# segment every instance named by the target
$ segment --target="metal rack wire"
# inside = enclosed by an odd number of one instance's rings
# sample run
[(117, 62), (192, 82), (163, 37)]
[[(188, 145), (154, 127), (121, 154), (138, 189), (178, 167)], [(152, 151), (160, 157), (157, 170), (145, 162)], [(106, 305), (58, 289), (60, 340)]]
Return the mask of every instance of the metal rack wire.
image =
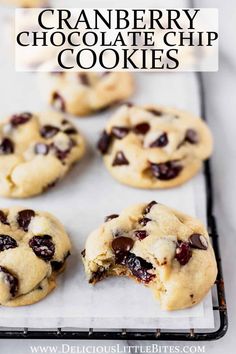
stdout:
[[(218, 273), (214, 288), (216, 295), (216, 302), (213, 306), (214, 317), (215, 321), (215, 328), (212, 330), (205, 330), (201, 331), (193, 329), (179, 331), (159, 329), (147, 330), (143, 329), (137, 330), (126, 329), (114, 330), (97, 330), (92, 328), (86, 329), (61, 329), (61, 328), (45, 330), (24, 328), (22, 329), (0, 328), (0, 338), (5, 339), (57, 339), (69, 340), (74, 339), (101, 340), (140, 340), (190, 341), (205, 341), (216, 340), (224, 336), (227, 331), (228, 325), (228, 320), (224, 284), (219, 245), (218, 240), (219, 236), (217, 230), (216, 220), (213, 211), (213, 191), (210, 161), (206, 161), (204, 170), (206, 189), (207, 219), (207, 223), (209, 234), (212, 240), (212, 244), (215, 252), (218, 269)], [(197, 76), (201, 98), (201, 109), (202, 117), (206, 117), (204, 97), (204, 91), (202, 75), (197, 72)]]

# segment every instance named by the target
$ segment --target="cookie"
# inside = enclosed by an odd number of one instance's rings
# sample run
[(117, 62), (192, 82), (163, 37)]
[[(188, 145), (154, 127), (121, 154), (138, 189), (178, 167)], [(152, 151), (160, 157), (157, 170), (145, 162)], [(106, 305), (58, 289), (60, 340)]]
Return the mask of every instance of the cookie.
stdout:
[(133, 78), (130, 73), (126, 72), (103, 72), (105, 73), (87, 72), (80, 73), (76, 72), (56, 72), (52, 73), (48, 73), (41, 76), (42, 93), (46, 96), (47, 101), (56, 108), (74, 115), (84, 116), (102, 110), (130, 97), (134, 90)]
[(54, 112), (48, 112), (36, 114), (24, 112), (26, 113), (15, 114), (0, 122), (0, 195), (7, 197), (24, 198), (36, 195), (42, 193), (61, 179), (68, 171), (73, 164), (83, 156), (85, 149), (84, 139), (72, 123), (66, 119), (61, 114)]
[(102, 134), (98, 143), (98, 148), (103, 156), (104, 162), (107, 168), (113, 177), (122, 183), (135, 187), (142, 188), (165, 188), (174, 187), (182, 184), (191, 178), (201, 169), (203, 160), (207, 159), (210, 155), (212, 151), (212, 136), (206, 124), (200, 119), (193, 116), (189, 113), (175, 109), (158, 106), (147, 106), (141, 107), (130, 105), (125, 105), (120, 108), (108, 122), (105, 129)]
[(6, 306), (20, 306), (32, 304), (44, 298), (56, 285), (56, 275), (64, 269), (66, 260), (70, 253), (71, 246), (69, 238), (64, 228), (58, 220), (52, 215), (46, 212), (42, 212), (18, 207), (12, 207), (11, 209), (0, 209), (0, 304)]
[(216, 279), (217, 269), (214, 253), (206, 230), (199, 220), (155, 202), (147, 204), (135, 205), (124, 210), (120, 215), (114, 214), (107, 217), (102, 225), (88, 236), (85, 249), (82, 253), (85, 269), (89, 282), (93, 284), (109, 276), (127, 276), (145, 285), (153, 291), (155, 297), (160, 303), (162, 309), (169, 310), (176, 310), (190, 307), (200, 302), (208, 292)]

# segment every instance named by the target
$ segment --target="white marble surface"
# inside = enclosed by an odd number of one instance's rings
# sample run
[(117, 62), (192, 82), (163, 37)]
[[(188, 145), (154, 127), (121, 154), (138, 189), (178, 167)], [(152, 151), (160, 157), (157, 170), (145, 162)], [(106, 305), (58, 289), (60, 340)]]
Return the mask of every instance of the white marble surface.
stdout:
[[(219, 7), (220, 11), (221, 46), (220, 61), (220, 69), (218, 73), (204, 74), (204, 80), (206, 92), (207, 112), (207, 117), (215, 136), (215, 152), (212, 160), (214, 188), (215, 188), (215, 212), (217, 216), (220, 236), (220, 242), (225, 280), (229, 318), (229, 329), (225, 337), (215, 342), (199, 343), (205, 345), (205, 352), (211, 354), (223, 354), (221, 353), (233, 354), (235, 350), (236, 338), (234, 333), (236, 326), (236, 311), (235, 298), (236, 278), (234, 272), (236, 268), (235, 243), (236, 224), (235, 211), (236, 190), (235, 186), (236, 174), (236, 167), (235, 163), (236, 153), (235, 143), (236, 135), (236, 123), (235, 119), (236, 99), (235, 95), (236, 89), (236, 53), (235, 38), (236, 16), (236, 2), (233, 0), (221, 1), (223, 0), (200, 0), (195, 2), (197, 6), (210, 7)], [(57, 344), (62, 343), (57, 341), (34, 341), (20, 340), (14, 341), (0, 340), (0, 354), (27, 354), (31, 352), (29, 346), (33, 344), (36, 345), (42, 345)], [(180, 6), (181, 1), (175, 0), (175, 6)], [(77, 341), (69, 342), (74, 345), (79, 345)], [(96, 345), (107, 344), (103, 342), (96, 342)], [(139, 342), (131, 342), (128, 344), (142, 344)], [(161, 342), (160, 345), (164, 345), (171, 344)], [(91, 342), (83, 342), (83, 344), (91, 344)], [(143, 345), (151, 343), (142, 342)], [(170, 343), (174, 345), (182, 343)]]

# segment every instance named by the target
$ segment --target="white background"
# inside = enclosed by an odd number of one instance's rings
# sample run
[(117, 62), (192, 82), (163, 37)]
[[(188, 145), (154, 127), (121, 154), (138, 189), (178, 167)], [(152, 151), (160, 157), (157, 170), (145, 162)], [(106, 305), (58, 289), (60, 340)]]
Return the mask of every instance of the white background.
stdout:
[[(213, 131), (216, 141), (215, 152), (212, 160), (213, 164), (215, 195), (215, 212), (217, 216), (220, 236), (220, 242), (226, 288), (230, 327), (226, 336), (220, 340), (215, 342), (199, 343), (204, 344), (206, 353), (215, 354), (227, 353), (232, 354), (235, 350), (236, 339), (235, 339), (236, 317), (235, 295), (236, 281), (235, 272), (236, 266), (235, 245), (236, 223), (235, 212), (236, 190), (235, 186), (236, 172), (235, 162), (236, 152), (235, 142), (236, 126), (235, 117), (236, 99), (235, 95), (236, 89), (236, 49), (235, 45), (236, 15), (236, 5), (235, 1), (205, 0), (196, 1), (196, 6), (209, 7), (219, 7), (220, 11), (220, 27), (221, 35), (220, 42), (221, 46), (220, 55), (220, 68), (219, 73), (204, 74), (205, 82), (207, 109), (207, 118)], [(62, 343), (57, 341), (27, 341), (23, 340), (13, 341), (0, 340), (0, 354), (7, 354), (13, 353), (22, 354), (30, 353), (29, 345), (38, 344), (45, 345)], [(165, 0), (165, 5), (180, 7), (184, 4), (180, 0), (176, 0), (171, 2)], [(160, 345), (173, 344), (185, 344), (183, 343), (167, 343), (159, 342)], [(70, 341), (72, 345), (80, 344), (75, 341)], [(157, 2), (157, 6), (163, 6), (163, 2)], [(103, 342), (97, 342), (97, 345), (108, 344)], [(62, 1), (58, 1), (59, 4), (66, 4)], [(83, 344), (91, 344), (91, 342), (83, 342)], [(131, 342), (130, 344), (138, 344), (138, 342)], [(143, 345), (151, 343), (142, 342)], [(69, 0), (65, 2), (70, 5)], [(73, 7), (75, 3), (71, 0)], [(1, 96), (3, 99), (3, 92)]]

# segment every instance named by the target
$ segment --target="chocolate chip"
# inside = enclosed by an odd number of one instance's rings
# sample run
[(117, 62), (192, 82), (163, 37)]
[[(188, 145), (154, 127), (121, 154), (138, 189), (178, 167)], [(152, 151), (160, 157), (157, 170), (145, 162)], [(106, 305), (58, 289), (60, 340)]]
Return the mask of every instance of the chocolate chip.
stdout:
[(58, 109), (64, 112), (65, 112), (66, 108), (65, 100), (63, 98), (58, 92), (54, 92), (52, 96), (52, 104)]
[(52, 241), (52, 237), (48, 235), (44, 235), (40, 236), (35, 236), (29, 240), (29, 245), (33, 250), (36, 255), (37, 256), (42, 259), (46, 261), (50, 261), (53, 257), (55, 252), (55, 247)]
[(45, 138), (45, 139), (49, 139), (55, 136), (60, 130), (59, 128), (51, 125), (45, 125), (41, 128), (40, 132), (41, 136)]
[(134, 254), (129, 252), (120, 252), (116, 254), (116, 263), (119, 264), (126, 266), (136, 278), (146, 283), (148, 283), (152, 280), (154, 279), (155, 275), (152, 274), (147, 271), (153, 268), (152, 264), (146, 261), (140, 257), (138, 257)]
[(97, 271), (92, 273), (92, 275), (90, 279), (89, 278), (89, 283), (95, 283), (105, 278), (107, 274), (106, 269), (103, 267), (99, 267)]
[(0, 211), (0, 222), (5, 225), (9, 225), (8, 220), (7, 222), (7, 217), (1, 209)]
[(10, 120), (10, 122), (13, 127), (18, 127), (16, 126), (20, 125), (27, 123), (32, 117), (32, 114), (27, 112), (24, 112), (24, 113), (13, 115)]
[(50, 262), (53, 271), (55, 272), (59, 272), (63, 267), (67, 258), (69, 257), (70, 253), (69, 251), (65, 257), (64, 257), (63, 261), (51, 261), (51, 264)]
[(168, 143), (168, 137), (166, 133), (164, 133), (161, 135), (154, 141), (150, 144), (150, 147), (161, 147), (159, 148), (166, 146)]
[(90, 84), (88, 76), (86, 73), (80, 73), (78, 74), (79, 80), (80, 81), (82, 85), (86, 86), (90, 86)]
[(199, 137), (197, 131), (193, 129), (189, 129), (186, 131), (185, 140), (185, 141), (189, 142), (191, 144), (197, 144), (199, 141)]
[(129, 128), (125, 127), (113, 126), (115, 127), (112, 127), (111, 133), (115, 138), (119, 139), (123, 139), (129, 132)]
[(155, 201), (150, 202), (147, 206), (146, 206), (144, 210), (144, 214), (148, 214), (153, 206), (159, 204)]
[(179, 175), (183, 168), (177, 161), (168, 161), (168, 162), (156, 164), (157, 163), (151, 163), (151, 169), (153, 176), (160, 180), (170, 180), (177, 177)]
[(130, 108), (134, 106), (134, 104), (130, 102), (126, 102), (125, 105)]
[(8, 249), (15, 248), (17, 247), (17, 243), (15, 239), (14, 239), (10, 236), (8, 235), (0, 234), (0, 252)]
[(192, 252), (190, 248), (190, 246), (188, 242), (185, 242), (179, 241), (177, 245), (175, 257), (180, 264), (183, 265), (187, 264), (190, 259), (192, 256)]
[(206, 239), (203, 235), (195, 233), (196, 234), (192, 234), (189, 238), (190, 245), (193, 249), (194, 248), (202, 250), (207, 250), (208, 246), (207, 240)]
[(109, 148), (111, 141), (111, 136), (104, 130), (101, 135), (97, 144), (97, 147), (99, 151), (103, 154), (106, 154)]
[(17, 220), (19, 227), (23, 229), (23, 230), (27, 232), (28, 231), (28, 227), (30, 223), (32, 218), (35, 216), (35, 212), (33, 210), (29, 209), (26, 209), (19, 212), (18, 213)]
[(77, 133), (79, 132), (74, 128), (68, 128), (63, 131), (63, 132), (68, 135), (78, 134)]
[(107, 222), (115, 218), (119, 217), (119, 215), (117, 214), (113, 214), (106, 216), (104, 221)]
[(69, 143), (68, 148), (66, 150), (62, 150), (54, 143), (53, 142), (50, 146), (52, 150), (54, 150), (55, 153), (57, 158), (61, 161), (65, 160), (72, 149), (76, 144), (75, 144), (74, 140), (71, 139)]
[(34, 148), (35, 155), (36, 154), (43, 155), (47, 155), (49, 151), (49, 146), (43, 143), (37, 143)]
[(163, 114), (160, 110), (152, 109), (147, 109), (148, 112), (151, 113), (156, 116), (161, 116)]
[(135, 134), (139, 134), (144, 135), (150, 130), (150, 126), (149, 123), (148, 123), (142, 122), (144, 123), (140, 123), (136, 125), (133, 127), (133, 131)]
[(147, 231), (143, 230), (137, 230), (134, 232), (134, 236), (138, 238), (140, 240), (141, 240), (145, 239), (148, 235)]
[(112, 249), (113, 249), (115, 253), (120, 252), (130, 251), (132, 248), (134, 244), (134, 240), (128, 237), (120, 236), (122, 237), (116, 237), (112, 242)]
[(86, 255), (86, 250), (84, 249), (81, 253), (82, 257), (84, 258)]
[(139, 220), (139, 224), (143, 226), (147, 226), (145, 225), (150, 221), (152, 220), (150, 219), (145, 217)]
[(2, 266), (0, 266), (0, 272), (4, 273), (5, 280), (9, 285), (10, 289), (10, 293), (13, 298), (16, 294), (18, 290), (18, 280), (14, 275), (13, 276), (9, 270)]
[(0, 155), (5, 155), (12, 154), (14, 151), (14, 143), (8, 138), (4, 138), (0, 144)]
[(66, 125), (70, 123), (69, 122), (67, 119), (63, 119), (61, 123), (62, 125)]
[(129, 162), (122, 151), (118, 151), (116, 154), (112, 164), (112, 166), (118, 166), (125, 165), (129, 165)]

